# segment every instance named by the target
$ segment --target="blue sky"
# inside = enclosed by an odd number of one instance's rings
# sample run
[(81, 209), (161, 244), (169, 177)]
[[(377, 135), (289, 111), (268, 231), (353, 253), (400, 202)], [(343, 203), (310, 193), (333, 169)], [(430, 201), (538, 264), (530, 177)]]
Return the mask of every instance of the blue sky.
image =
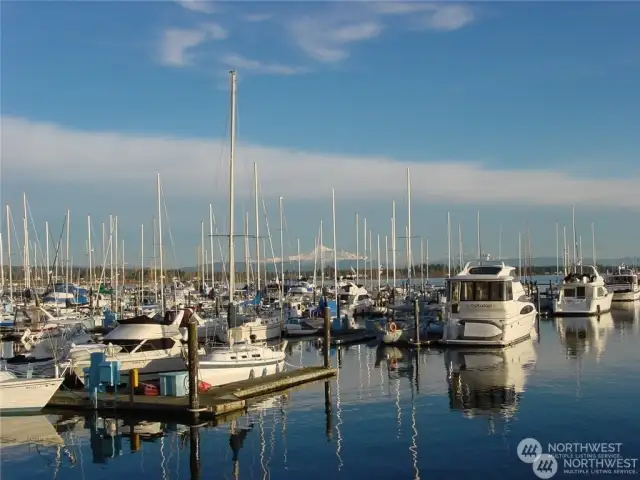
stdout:
[(208, 220), (208, 205), (213, 202), (220, 230), (226, 230), (228, 169), (228, 69), (238, 69), (238, 212), (252, 208), (250, 193), (252, 162), (257, 162), (272, 235), (278, 237), (278, 196), (284, 196), (287, 255), (292, 254), (299, 236), (305, 251), (311, 250), (320, 219), (325, 221), (325, 244), (331, 244), (331, 188), (336, 188), (339, 249), (355, 250), (354, 212), (367, 219), (373, 235), (390, 235), (391, 200), (397, 199), (397, 235), (403, 235), (406, 221), (406, 168), (412, 171), (412, 235), (430, 238), (430, 258), (446, 257), (446, 212), (451, 211), (454, 233), (461, 221), (466, 252), (475, 250), (475, 211), (481, 208), (483, 245), (496, 255), (499, 224), (503, 225), (503, 255), (517, 255), (517, 232), (530, 227), (534, 255), (555, 255), (555, 222), (570, 224), (571, 204), (576, 204), (583, 243), (590, 245), (590, 223), (596, 222), (598, 257), (639, 255), (640, 112), (640, 3), (512, 3), (234, 2), (2, 2), (2, 202), (10, 202), (21, 237), (21, 192), (26, 191), (40, 237), (46, 220), (59, 232), (66, 208), (71, 209), (74, 256), (83, 258), (87, 213), (92, 215), (95, 233), (111, 213), (118, 216), (130, 263), (139, 263), (140, 223), (150, 232), (155, 206), (155, 174), (160, 172), (178, 264), (194, 264), (202, 220)]

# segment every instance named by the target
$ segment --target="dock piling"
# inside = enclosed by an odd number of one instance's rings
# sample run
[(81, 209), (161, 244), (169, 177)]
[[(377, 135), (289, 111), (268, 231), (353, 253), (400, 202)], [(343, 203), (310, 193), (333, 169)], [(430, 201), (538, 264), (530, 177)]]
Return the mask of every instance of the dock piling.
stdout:
[(192, 316), (188, 322), (188, 368), (189, 390), (189, 411), (190, 411), (196, 414), (200, 410), (199, 406), (198, 383), (199, 360), (198, 355), (198, 345), (197, 322), (196, 318)]
[(199, 426), (195, 426), (191, 425), (190, 428), (190, 436), (189, 440), (190, 448), (190, 472), (192, 480), (196, 480), (200, 479), (200, 458), (199, 449), (200, 445)]
[(414, 303), (414, 314), (415, 336), (415, 341), (418, 346), (420, 345), (420, 332), (419, 328), (420, 324), (419, 305), (418, 299), (414, 299), (413, 303)]
[(331, 385), (329, 381), (326, 381), (324, 386), (325, 402), (325, 413), (326, 419), (325, 430), (325, 434), (328, 442), (332, 437), (332, 413), (331, 390)]
[(331, 366), (329, 353), (330, 345), (331, 318), (331, 311), (330, 307), (324, 307), (324, 340), (323, 344), (324, 366), (325, 368), (329, 368)]
[(139, 380), (138, 369), (134, 368), (129, 371), (129, 398), (130, 404), (133, 404), (134, 402), (135, 389), (139, 386)]

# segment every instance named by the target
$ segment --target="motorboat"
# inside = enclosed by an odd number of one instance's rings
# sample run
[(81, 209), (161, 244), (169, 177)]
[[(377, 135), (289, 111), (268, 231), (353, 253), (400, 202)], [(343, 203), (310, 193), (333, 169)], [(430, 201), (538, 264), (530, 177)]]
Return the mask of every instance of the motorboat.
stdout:
[(640, 301), (640, 281), (638, 273), (634, 272), (632, 269), (626, 268), (623, 265), (618, 268), (618, 272), (604, 276), (606, 288), (613, 293), (612, 302), (633, 302)]
[(475, 261), (468, 263), (458, 275), (447, 279), (448, 316), (444, 324), (442, 343), (460, 345), (479, 345), (501, 347), (510, 345), (529, 338), (534, 327), (537, 313), (535, 306), (527, 296), (522, 284), (514, 274), (515, 268), (496, 261)]
[(580, 273), (574, 272), (567, 275), (559, 286), (559, 291), (558, 298), (553, 301), (552, 310), (553, 316), (584, 316), (599, 315), (610, 312), (613, 298), (613, 294), (607, 289), (604, 279), (598, 272), (595, 266), (588, 266), (580, 266)]

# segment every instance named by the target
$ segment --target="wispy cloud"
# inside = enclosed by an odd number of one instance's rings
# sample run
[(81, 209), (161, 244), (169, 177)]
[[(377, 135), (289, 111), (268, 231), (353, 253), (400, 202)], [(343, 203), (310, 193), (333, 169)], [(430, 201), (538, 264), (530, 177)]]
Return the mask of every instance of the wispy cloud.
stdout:
[(214, 13), (217, 10), (213, 1), (184, 0), (177, 0), (176, 4), (177, 3), (186, 9), (198, 12), (210, 14)]
[(349, 57), (348, 45), (379, 36), (383, 29), (382, 24), (374, 21), (351, 23), (344, 22), (335, 24), (331, 21), (319, 21), (311, 16), (296, 19), (290, 24), (291, 33), (296, 44), (310, 57), (321, 62), (335, 62), (343, 60)]
[(192, 64), (194, 60), (194, 55), (190, 50), (210, 40), (224, 40), (228, 35), (226, 30), (217, 24), (209, 23), (200, 25), (198, 28), (190, 29), (169, 28), (163, 32), (159, 60), (164, 65), (172, 67), (184, 67)]
[(286, 65), (277, 63), (266, 63), (261, 61), (249, 59), (237, 54), (227, 54), (220, 57), (220, 61), (227, 66), (256, 74), (279, 75), (294, 75), (308, 73), (309, 69), (307, 67)]
[[(640, 208), (640, 197), (636, 194), (640, 181), (639, 172), (631, 172), (622, 178), (587, 178), (575, 175), (575, 170), (507, 169), (489, 168), (481, 163), (434, 159), (417, 162), (403, 162), (380, 156), (358, 156), (299, 151), (292, 149), (239, 144), (237, 159), (247, 158), (259, 164), (264, 195), (280, 195), (286, 190), (287, 199), (306, 199), (325, 198), (333, 186), (342, 198), (398, 198), (405, 195), (406, 168), (411, 168), (413, 178), (428, 179), (428, 187), (415, 189), (412, 198), (417, 202), (442, 202), (462, 204), (557, 205), (572, 205)], [(13, 117), (2, 117), (1, 136), (4, 180), (26, 184), (36, 181), (45, 181), (51, 184), (89, 185), (94, 182), (97, 167), (103, 182), (117, 181), (124, 190), (148, 182), (152, 185), (154, 171), (171, 180), (173, 193), (189, 197), (210, 196), (214, 167), (210, 159), (226, 148), (227, 140), (190, 139), (161, 136), (137, 136), (114, 132), (92, 132), (70, 129), (59, 125), (35, 122)], [(309, 188), (308, 182), (299, 182), (300, 171), (318, 170), (341, 173), (331, 176), (325, 188)], [(238, 191), (251, 191), (251, 168), (237, 168)], [(522, 188), (527, 185), (536, 185), (536, 188)], [(221, 186), (227, 180), (219, 178)]]

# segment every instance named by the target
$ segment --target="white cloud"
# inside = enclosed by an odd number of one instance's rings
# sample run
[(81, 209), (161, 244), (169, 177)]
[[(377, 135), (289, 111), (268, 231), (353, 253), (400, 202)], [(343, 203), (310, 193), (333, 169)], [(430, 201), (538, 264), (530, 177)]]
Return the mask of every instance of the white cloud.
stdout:
[[(441, 202), (477, 205), (483, 203), (506, 205), (568, 205), (640, 208), (640, 198), (637, 194), (640, 177), (638, 172), (628, 172), (624, 178), (581, 178), (569, 170), (512, 169), (504, 170), (487, 167), (480, 163), (428, 159), (418, 162), (402, 162), (389, 158), (315, 153), (283, 148), (238, 144), (237, 191), (251, 191), (251, 162), (257, 162), (260, 170), (262, 190), (265, 195), (286, 194), (287, 199), (328, 199), (332, 187), (339, 198), (381, 199), (403, 198), (405, 194), (406, 168), (410, 167), (414, 178), (412, 196), (416, 202)], [(1, 135), (3, 180), (25, 184), (27, 191), (29, 182), (41, 180), (50, 184), (91, 185), (98, 171), (101, 182), (117, 181), (123, 190), (143, 184), (154, 185), (155, 171), (171, 181), (172, 192), (188, 196), (210, 197), (213, 180), (223, 189), (218, 194), (226, 194), (225, 163), (216, 166), (215, 158), (227, 148), (228, 140), (187, 139), (157, 136), (130, 135), (114, 132), (88, 132), (12, 117), (2, 117)], [(328, 172), (324, 180), (316, 182), (323, 172)]]
[(177, 0), (178, 4), (187, 9), (198, 12), (210, 14), (216, 12), (215, 6), (213, 1), (184, 0)]
[(374, 38), (380, 35), (383, 29), (382, 25), (374, 21), (358, 22), (348, 22), (327, 18), (323, 20), (312, 17), (302, 17), (294, 20), (289, 27), (295, 43), (310, 57), (321, 62), (337, 62), (349, 57), (348, 44)]
[(164, 31), (163, 34), (160, 52), (160, 62), (164, 65), (174, 67), (182, 67), (192, 64), (194, 60), (193, 54), (190, 50), (210, 40), (221, 40), (226, 39), (228, 35), (225, 29), (216, 24), (209, 23), (204, 24), (197, 28), (191, 29), (170, 28)]
[(310, 70), (306, 67), (286, 65), (275, 63), (267, 63), (256, 60), (248, 59), (236, 54), (228, 54), (220, 57), (220, 61), (224, 64), (232, 68), (250, 72), (255, 74), (278, 75), (294, 75), (306, 73)]

